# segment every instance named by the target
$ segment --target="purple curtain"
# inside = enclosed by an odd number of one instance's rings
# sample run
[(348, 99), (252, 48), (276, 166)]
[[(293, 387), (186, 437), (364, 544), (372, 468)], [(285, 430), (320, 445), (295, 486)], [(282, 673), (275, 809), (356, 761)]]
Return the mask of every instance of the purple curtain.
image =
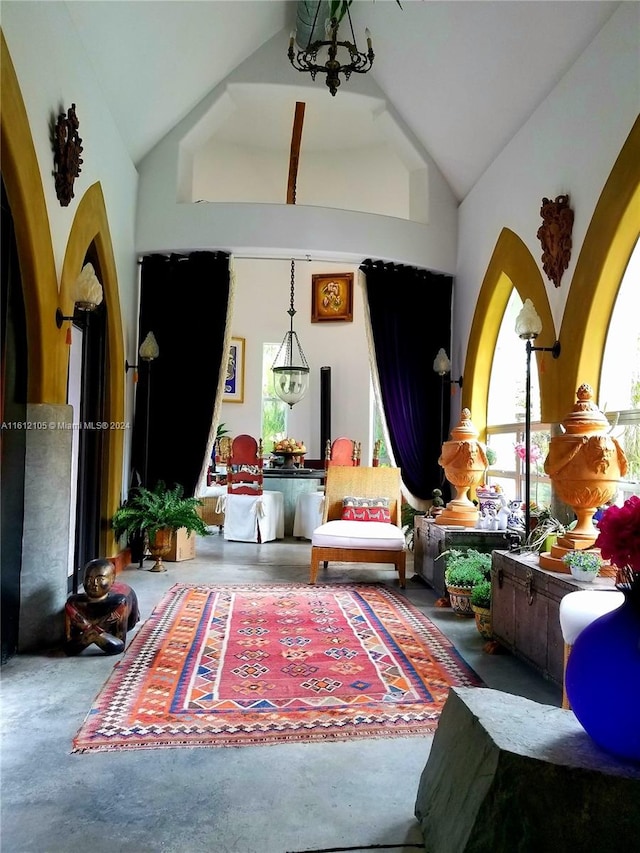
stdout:
[(139, 366), (132, 457), (134, 471), (146, 487), (153, 488), (160, 479), (170, 486), (181, 484), (187, 497), (194, 494), (206, 451), (212, 421), (223, 349), (230, 288), (229, 255), (221, 252), (195, 252), (188, 255), (151, 255), (143, 258), (141, 273), (141, 299), (139, 325), (139, 344), (151, 330), (158, 341), (159, 357), (149, 364), (136, 357)]
[(429, 499), (433, 488), (444, 488), (442, 470), (438, 464), (442, 440), (441, 429), (447, 439), (450, 405), (450, 382), (443, 383), (441, 377), (433, 371), (433, 362), (440, 346), (450, 354), (451, 325), (452, 277), (402, 265), (366, 260), (360, 267), (366, 276), (366, 289), (383, 407), (394, 457), (401, 471), (404, 484), (413, 495), (421, 499)]

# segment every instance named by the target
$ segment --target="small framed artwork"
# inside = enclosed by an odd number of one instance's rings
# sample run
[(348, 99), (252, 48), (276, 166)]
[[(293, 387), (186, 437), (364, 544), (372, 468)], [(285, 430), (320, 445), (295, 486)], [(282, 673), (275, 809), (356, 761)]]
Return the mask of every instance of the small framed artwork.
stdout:
[(353, 318), (353, 287), (354, 273), (340, 273), (338, 274), (320, 274), (312, 275), (312, 322), (333, 321), (339, 320), (351, 322)]
[(243, 403), (244, 398), (244, 378), (245, 356), (245, 338), (232, 337), (230, 345), (227, 366), (223, 396), (223, 402)]

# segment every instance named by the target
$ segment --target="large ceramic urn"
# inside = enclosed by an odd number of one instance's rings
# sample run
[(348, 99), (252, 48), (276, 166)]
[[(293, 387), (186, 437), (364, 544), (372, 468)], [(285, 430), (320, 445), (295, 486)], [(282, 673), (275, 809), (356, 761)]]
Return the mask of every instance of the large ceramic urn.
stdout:
[(578, 520), (575, 527), (560, 538), (549, 554), (541, 554), (540, 566), (551, 570), (565, 573), (569, 570), (562, 562), (562, 556), (569, 550), (591, 549), (599, 533), (593, 523), (593, 516), (598, 507), (604, 506), (615, 497), (619, 487), (619, 481), (627, 472), (627, 461), (622, 447), (609, 433), (610, 426), (606, 418), (593, 401), (593, 389), (586, 383), (577, 389), (577, 402), (562, 423), (565, 432), (551, 438), (548, 454), (544, 464), (544, 470), (551, 478), (555, 493), (560, 499), (574, 509)]
[(470, 410), (466, 408), (462, 410), (460, 422), (451, 432), (450, 440), (443, 443), (441, 455), (438, 462), (444, 469), (447, 480), (454, 488), (456, 494), (436, 520), (437, 525), (452, 526), (476, 527), (479, 515), (478, 510), (468, 496), (468, 489), (482, 482), (488, 462), (484, 446), (477, 440), (478, 432), (471, 420)]

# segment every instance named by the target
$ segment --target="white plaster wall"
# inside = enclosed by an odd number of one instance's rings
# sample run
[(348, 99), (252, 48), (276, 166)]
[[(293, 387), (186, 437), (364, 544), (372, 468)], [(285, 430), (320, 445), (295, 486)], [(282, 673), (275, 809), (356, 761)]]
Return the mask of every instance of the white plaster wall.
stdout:
[(246, 145), (239, 147), (214, 138), (196, 152), (193, 159), (193, 174), (192, 197), (195, 202), (202, 199), (212, 202), (237, 202), (282, 203), (286, 201), (288, 174), (288, 154)]
[[(362, 460), (370, 459), (372, 448), (370, 438), (370, 377), (362, 294), (358, 281), (358, 268), (352, 265), (296, 261), (294, 327), (310, 367), (310, 388), (306, 398), (289, 410), (288, 435), (305, 441), (310, 458), (321, 458), (320, 443), (320, 367), (331, 366), (332, 437), (343, 435), (362, 441)], [(248, 433), (259, 437), (261, 422), (262, 343), (280, 343), (289, 327), (290, 279), (290, 260), (259, 261), (235, 258), (236, 279), (232, 335), (246, 338), (244, 403), (223, 403), (220, 419), (233, 434)], [(354, 322), (329, 322), (311, 323), (312, 274), (354, 272)]]
[[(487, 170), (460, 206), (458, 258), (454, 305), (454, 362), (463, 363), (478, 292), (496, 242), (503, 227), (512, 229), (525, 243), (538, 263), (547, 291), (557, 334), (560, 328), (572, 278), (587, 229), (603, 187), (640, 110), (640, 3), (623, 3), (591, 44)], [(568, 192), (575, 213), (571, 262), (563, 276), (560, 288), (555, 288), (542, 271), (540, 244), (536, 236), (541, 220), (539, 213), (542, 197), (552, 198)]]
[[(74, 28), (64, 2), (2, 2), (2, 28), (15, 69), (28, 117), (45, 195), (57, 274), (59, 282), (70, 231), (79, 201), (90, 186), (99, 181), (103, 191), (116, 264), (124, 326), (125, 349), (131, 361), (136, 350), (137, 272), (134, 239), (135, 210), (138, 174), (128, 155), (117, 127), (112, 119), (94, 75), (90, 59), (73, 36)], [(75, 102), (83, 148), (81, 172), (74, 185), (75, 197), (67, 208), (61, 207), (55, 194), (52, 151), (49, 133), (49, 122)], [(127, 392), (126, 420), (133, 421), (133, 389), (130, 382)], [(124, 471), (128, 470), (129, 438), (128, 432)]]
[(397, 155), (389, 145), (381, 145), (353, 150), (342, 150), (328, 158), (318, 152), (309, 152), (301, 159), (298, 178), (297, 203), (365, 212), (408, 219), (410, 211), (409, 202), (409, 174)]
[[(452, 274), (455, 268), (457, 229), (457, 204), (453, 194), (427, 152), (417, 150), (417, 144), (398, 116), (389, 108), (389, 118), (406, 131), (405, 150), (396, 149), (397, 155), (412, 173), (411, 185), (401, 191), (412, 194), (410, 209), (422, 222), (412, 222), (396, 217), (325, 208), (312, 208), (310, 202), (293, 205), (253, 204), (176, 204), (176, 198), (191, 198), (191, 155), (202, 142), (202, 128), (218, 127), (221, 113), (231, 115), (233, 111), (232, 87), (240, 84), (291, 85), (290, 69), (281, 61), (281, 39), (279, 35), (266, 44), (201, 101), (139, 164), (140, 179), (137, 224), (137, 248), (140, 254), (157, 251), (189, 251), (193, 249), (224, 249), (241, 253), (284, 256), (311, 254), (315, 257), (337, 258), (357, 264), (367, 257), (391, 260)], [(370, 99), (375, 110), (385, 112), (385, 98), (379, 88), (366, 76), (353, 82), (353, 92)], [(296, 79), (299, 85), (291, 88), (304, 92), (310, 81)], [(428, 199), (416, 198), (421, 191), (430, 193)], [(300, 175), (300, 192), (304, 191), (304, 175)], [(418, 163), (422, 164), (422, 174), (417, 174)]]
[[(407, 219), (409, 215), (409, 176), (405, 167), (390, 146), (379, 145), (364, 149), (341, 151), (339, 156), (331, 156), (315, 151), (304, 153), (298, 168), (296, 204), (370, 212)], [(235, 146), (214, 138), (194, 154), (192, 199), (214, 202), (249, 202), (282, 204), (286, 201), (288, 180), (288, 150), (279, 152), (254, 146)]]

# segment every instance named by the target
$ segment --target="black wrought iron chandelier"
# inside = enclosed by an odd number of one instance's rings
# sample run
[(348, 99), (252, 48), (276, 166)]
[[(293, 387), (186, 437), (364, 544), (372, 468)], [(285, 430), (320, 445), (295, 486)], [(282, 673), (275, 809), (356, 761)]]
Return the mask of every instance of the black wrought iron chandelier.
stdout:
[(294, 306), (295, 288), (295, 262), (292, 258), (291, 263), (290, 306), (288, 312), (290, 319), (290, 330), (286, 333), (271, 369), (274, 375), (274, 390), (278, 397), (288, 404), (290, 408), (296, 403), (303, 399), (309, 387), (309, 378), (310, 370), (297, 336), (293, 329), (293, 319), (296, 313)]
[[(291, 33), (288, 52), (290, 63), (299, 71), (310, 73), (314, 81), (318, 72), (326, 75), (326, 85), (334, 97), (341, 83), (339, 75), (343, 74), (346, 81), (354, 73), (364, 74), (371, 69), (374, 58), (370, 31), (366, 28), (365, 33), (368, 48), (366, 53), (358, 51), (355, 35), (349, 9), (349, 3), (344, 3), (353, 41), (338, 40), (338, 19), (334, 16), (330, 18), (326, 32), (330, 39), (312, 41), (321, 7), (326, 4), (322, 0), (318, 3), (306, 48), (298, 50), (294, 48), (296, 32)], [(318, 53), (325, 50), (328, 58), (324, 64), (318, 64)], [(349, 61), (342, 62), (338, 56), (339, 49), (345, 61), (348, 57), (343, 54), (347, 52)]]

